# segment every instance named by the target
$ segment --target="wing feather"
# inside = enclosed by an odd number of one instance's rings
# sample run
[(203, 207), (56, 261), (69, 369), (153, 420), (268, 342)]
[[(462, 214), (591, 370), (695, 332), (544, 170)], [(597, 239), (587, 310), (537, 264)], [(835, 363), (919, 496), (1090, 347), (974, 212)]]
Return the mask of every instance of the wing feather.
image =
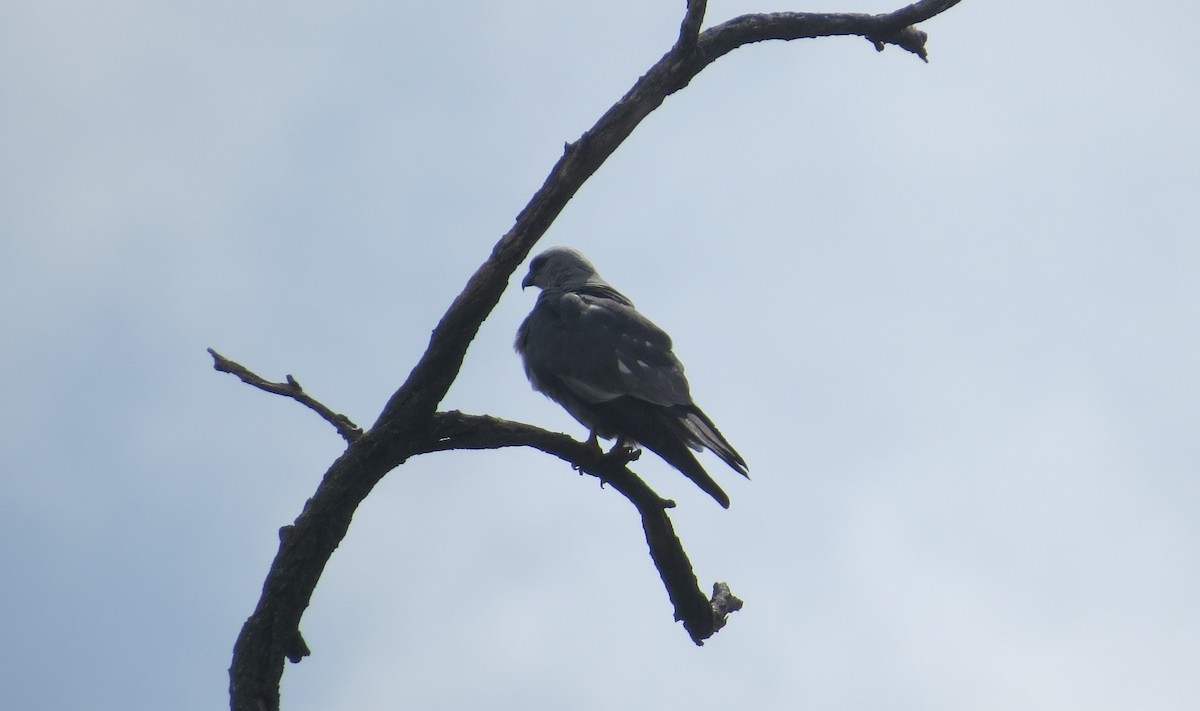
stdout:
[(554, 375), (579, 398), (587, 402), (603, 402), (625, 395), (660, 405), (691, 404), (691, 398), (682, 366), (672, 351), (671, 337), (630, 306), (615, 299), (588, 293), (545, 291), (529, 321), (530, 334), (526, 341), (525, 357), (534, 367)]

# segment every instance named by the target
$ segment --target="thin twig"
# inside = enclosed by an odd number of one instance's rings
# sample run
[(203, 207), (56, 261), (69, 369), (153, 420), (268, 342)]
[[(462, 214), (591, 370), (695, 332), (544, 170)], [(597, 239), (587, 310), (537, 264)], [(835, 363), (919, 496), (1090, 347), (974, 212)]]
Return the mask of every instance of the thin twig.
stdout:
[(247, 384), (264, 391), (293, 399), (312, 410), (333, 426), (348, 444), (352, 444), (363, 435), (363, 431), (345, 415), (336, 413), (304, 392), (300, 384), (292, 375), (288, 374), (285, 382), (271, 382), (259, 376), (240, 364), (224, 357), (211, 348), (206, 351), (213, 357), (215, 370), (232, 374)]

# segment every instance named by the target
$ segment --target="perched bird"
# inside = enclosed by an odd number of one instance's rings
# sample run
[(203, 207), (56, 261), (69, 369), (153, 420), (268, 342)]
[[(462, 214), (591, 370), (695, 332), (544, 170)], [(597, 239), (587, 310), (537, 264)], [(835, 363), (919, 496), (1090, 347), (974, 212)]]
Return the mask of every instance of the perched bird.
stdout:
[(642, 445), (660, 456), (728, 509), (729, 499), (689, 450), (709, 449), (735, 470), (748, 477), (748, 466), (705, 414), (693, 403), (682, 365), (673, 352), (670, 336), (635, 309), (633, 303), (601, 278), (591, 264), (577, 251), (556, 246), (533, 258), (521, 287), (536, 286), (542, 290), (533, 309), (519, 328), (514, 346), (524, 361), (524, 368), (533, 388), (557, 402), (590, 431), (590, 441), (617, 437), (616, 447)]

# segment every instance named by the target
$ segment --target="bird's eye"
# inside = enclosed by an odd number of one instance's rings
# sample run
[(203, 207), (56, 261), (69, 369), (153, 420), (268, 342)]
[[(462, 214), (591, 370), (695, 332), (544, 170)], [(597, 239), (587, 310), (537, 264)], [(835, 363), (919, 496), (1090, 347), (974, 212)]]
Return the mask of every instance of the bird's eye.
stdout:
[(546, 260), (543, 256), (538, 256), (533, 259), (530, 264), (530, 272), (536, 272), (540, 271), (544, 264)]

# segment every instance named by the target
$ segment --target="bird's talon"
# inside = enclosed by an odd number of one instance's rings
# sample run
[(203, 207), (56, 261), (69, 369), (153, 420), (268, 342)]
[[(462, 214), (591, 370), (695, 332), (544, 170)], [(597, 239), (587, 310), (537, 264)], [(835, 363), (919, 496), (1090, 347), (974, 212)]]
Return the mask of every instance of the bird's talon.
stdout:
[(623, 443), (625, 442), (618, 441), (604, 456), (607, 458), (619, 461), (623, 464), (638, 460), (643, 452), (640, 448)]

